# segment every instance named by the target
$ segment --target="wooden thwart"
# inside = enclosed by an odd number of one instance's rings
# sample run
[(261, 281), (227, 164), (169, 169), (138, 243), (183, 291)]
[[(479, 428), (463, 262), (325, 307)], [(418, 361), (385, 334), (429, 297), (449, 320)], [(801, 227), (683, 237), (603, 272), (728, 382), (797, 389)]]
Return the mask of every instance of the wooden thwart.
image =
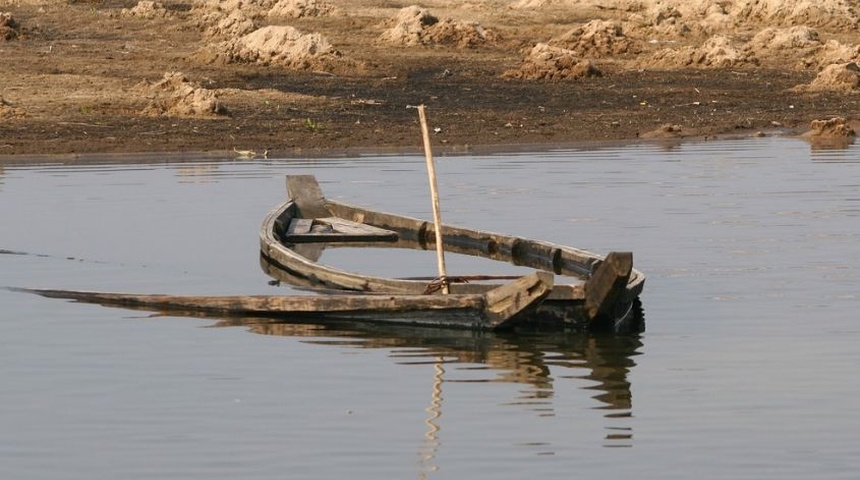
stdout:
[(398, 240), (398, 234), (393, 231), (335, 217), (326, 217), (313, 219), (296, 218), (291, 220), (284, 236), (284, 241), (294, 243), (301, 243), (322, 242), (326, 243), (341, 242), (373, 242), (377, 241), (392, 242)]
[(285, 239), (290, 239), (298, 236), (307, 235), (311, 233), (315, 219), (309, 219), (297, 218), (291, 220), (288, 227), (285, 235)]

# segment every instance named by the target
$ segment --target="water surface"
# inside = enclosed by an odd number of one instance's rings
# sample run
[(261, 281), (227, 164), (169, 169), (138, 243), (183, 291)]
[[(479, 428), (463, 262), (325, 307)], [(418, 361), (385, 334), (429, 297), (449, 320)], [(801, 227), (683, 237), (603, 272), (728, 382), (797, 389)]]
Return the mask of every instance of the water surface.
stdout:
[[(685, 144), (668, 148), (657, 145), (437, 157), (445, 222), (547, 240), (601, 252), (632, 249), (636, 266), (648, 276), (643, 297), (647, 331), (635, 337), (535, 336), (523, 337), (353, 325), (272, 325), (172, 317), (75, 303), (0, 290), (0, 477), (17, 479), (254, 478), (535, 478), (569, 476), (620, 478), (855, 478), (860, 465), (855, 449), (860, 423), (854, 407), (860, 386), (857, 321), (860, 245), (860, 149), (812, 151), (804, 142), (779, 137)], [(346, 158), (241, 160), (144, 156), (125, 163), (105, 157), (0, 162), (0, 285), (185, 294), (276, 293), (257, 264), (257, 232), (262, 217), (283, 198), (285, 174), (316, 174), (329, 198), (431, 219), (423, 156), (381, 155)], [(381, 251), (360, 256), (331, 252), (339, 265), (393, 275), (434, 274), (433, 254), (391, 259)], [(474, 267), (454, 261), (449, 273)]]

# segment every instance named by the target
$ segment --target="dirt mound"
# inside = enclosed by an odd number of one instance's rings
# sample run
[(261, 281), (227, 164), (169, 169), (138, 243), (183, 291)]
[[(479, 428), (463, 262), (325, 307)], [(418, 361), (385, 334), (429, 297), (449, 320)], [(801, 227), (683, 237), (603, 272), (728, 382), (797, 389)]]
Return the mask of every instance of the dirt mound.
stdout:
[(184, 74), (177, 72), (167, 72), (161, 80), (153, 83), (144, 80), (134, 88), (151, 99), (149, 104), (141, 114), (155, 116), (202, 117), (214, 117), (227, 114), (227, 110), (213, 91), (201, 87), (198, 83), (189, 81)]
[(573, 51), (544, 44), (539, 42), (529, 53), (520, 67), (503, 73), (502, 77), (535, 80), (567, 80), (587, 77), (602, 76), (602, 72), (592, 65), (589, 61), (579, 58)]
[(641, 134), (639, 138), (648, 139), (664, 139), (679, 138), (683, 136), (683, 129), (680, 125), (674, 124), (665, 124), (655, 130)]
[(761, 31), (746, 45), (745, 49), (768, 66), (776, 68), (784, 68), (793, 64), (799, 69), (818, 68), (837, 63), (848, 63), (860, 59), (860, 46), (843, 44), (836, 40), (830, 40), (823, 42), (817, 30), (804, 26), (798, 26), (783, 29), (773, 28), (767, 28)]
[(766, 66), (770, 68), (802, 70), (810, 68), (816, 68), (834, 63), (846, 63), (860, 58), (860, 47), (842, 44), (834, 40), (823, 43), (817, 30), (803, 25), (786, 28), (768, 27), (756, 33), (748, 43), (739, 42), (724, 36), (711, 37), (699, 47), (691, 46), (663, 49), (656, 52), (648, 58), (635, 62), (642, 68), (739, 68), (757, 66)]
[[(611, 5), (604, 5), (599, 19), (613, 15), (625, 23), (625, 29), (628, 35), (651, 40), (661, 39), (673, 41), (682, 38), (706, 38), (718, 35), (727, 36), (736, 35), (741, 37), (765, 27), (791, 27), (800, 26), (822, 29), (840, 34), (856, 28), (860, 22), (860, 13), (854, 0), (729, 0), (717, 2), (710, 0), (617, 0)], [(569, 6), (575, 5), (590, 6), (602, 3), (597, 0), (571, 0), (563, 3)], [(531, 8), (549, 8), (547, 2), (532, 2)]]
[(20, 32), (20, 26), (12, 16), (12, 14), (7, 12), (0, 12), (0, 41), (7, 41), (16, 39)]
[(317, 0), (280, 0), (269, 9), (267, 16), (275, 18), (300, 18), (326, 16), (339, 14), (338, 9), (325, 2)]
[(246, 4), (239, 0), (206, 0), (197, 3), (191, 13), (196, 20), (197, 26), (209, 38), (235, 38), (253, 32), (258, 26), (254, 19), (261, 16), (256, 4)]
[(207, 36), (225, 38), (238, 37), (252, 32), (265, 23), (266, 19), (315, 17), (339, 14), (339, 10), (329, 4), (319, 0), (198, 0), (192, 11), (192, 15), (197, 18), (197, 25)]
[(510, 6), (510, 8), (515, 9), (532, 9), (544, 7), (548, 4), (558, 3), (557, 1), (551, 0), (520, 0), (513, 2)]
[(843, 44), (836, 40), (829, 40), (824, 45), (820, 51), (815, 55), (808, 57), (807, 64), (811, 66), (824, 66), (832, 64), (860, 61), (860, 46)]
[(496, 35), (476, 22), (463, 21), (450, 18), (440, 19), (433, 15), (426, 9), (415, 6), (410, 6), (400, 10), (396, 16), (383, 25), (394, 24), (378, 37), (381, 42), (410, 46), (439, 44), (444, 45), (451, 45), (461, 48), (482, 44), (496, 40)]
[(223, 61), (229, 63), (252, 63), (281, 66), (294, 69), (325, 69), (341, 59), (341, 55), (326, 38), (317, 33), (304, 34), (291, 26), (266, 26), (234, 40), (229, 40), (220, 44), (209, 50), (212, 61)]
[(660, 38), (672, 40), (685, 37), (706, 37), (718, 32), (725, 32), (729, 18), (722, 6), (712, 2), (698, 3), (694, 0), (684, 2), (669, 0), (670, 1), (635, 4), (628, 2), (629, 13), (626, 20), (628, 26), (627, 30), (645, 38)]
[(844, 118), (840, 117), (835, 117), (825, 120), (815, 120), (810, 123), (810, 130), (803, 134), (801, 137), (809, 141), (813, 149), (843, 149), (854, 143), (856, 136), (855, 130), (851, 124), (856, 124), (859, 122), (850, 122)]
[[(207, 37), (216, 38), (235, 38), (249, 33), (258, 28), (258, 22), (254, 20), (263, 17), (264, 10), (260, 1), (228, 0), (197, 0), (191, 12), (192, 17), (196, 19), (196, 24), (204, 33)], [(266, 3), (274, 3), (270, 1)]]
[(24, 110), (15, 107), (4, 99), (1, 95), (0, 97), (0, 119), (18, 118), (26, 116)]
[(641, 49), (636, 41), (624, 35), (621, 24), (616, 22), (600, 20), (593, 20), (582, 26), (571, 30), (548, 41), (549, 45), (567, 49), (582, 57), (595, 58), (600, 58), (608, 56), (639, 53)]
[(239, 10), (241, 10), (249, 16), (260, 16), (275, 4), (277, 0), (195, 0), (193, 10), (199, 12), (222, 12), (226, 14)]
[(734, 2), (728, 12), (737, 25), (778, 25), (782, 26), (801, 25), (831, 29), (837, 31), (849, 28), (856, 28), (860, 21), (855, 1), (843, 0), (740, 0)]
[(758, 33), (744, 46), (744, 50), (765, 64), (775, 67), (795, 66), (800, 69), (808, 68), (812, 59), (814, 59), (823, 46), (817, 31), (805, 26), (797, 26), (788, 28), (766, 28)]
[(717, 34), (729, 34), (732, 29), (747, 31), (768, 27), (810, 26), (822, 28), (836, 32), (842, 32), (860, 26), (860, 11), (855, 0), (632, 0), (518, 0), (510, 4), (509, 8), (518, 10), (569, 11), (593, 18), (606, 19), (612, 18), (630, 23), (631, 27), (648, 29), (652, 35), (700, 35), (707, 37)]
[(257, 24), (240, 9), (236, 9), (229, 12), (217, 9), (210, 11), (196, 11), (198, 17), (197, 26), (203, 31), (205, 36), (213, 38), (235, 38), (249, 33), (253, 31), (257, 28)]
[[(620, 12), (626, 34), (655, 44), (661, 41), (684, 42), (683, 46), (662, 49), (635, 63), (639, 67), (649, 69), (710, 68), (740, 68), (761, 65), (778, 68), (804, 69), (853, 60), (851, 48), (832, 41), (824, 44), (817, 28), (842, 34), (847, 30), (857, 29), (860, 19), (855, 3), (848, 0), (730, 0), (719, 2), (708, 0), (669, 0), (653, 1), (617, 0), (613, 8), (614, 12)], [(748, 43), (741, 41), (758, 31)], [(583, 0), (584, 3), (590, 4), (597, 0)]]
[(818, 32), (810, 27), (804, 26), (797, 26), (783, 29), (769, 27), (762, 30), (755, 35), (747, 45), (747, 47), (757, 51), (804, 50), (813, 50), (821, 47), (822, 43)]
[(802, 135), (807, 138), (847, 138), (854, 137), (856, 134), (849, 124), (847, 120), (841, 117), (834, 117), (827, 120), (813, 120), (809, 125), (809, 131)]
[(849, 28), (856, 28), (860, 20), (854, 1), (848, 0), (732, 0), (717, 2), (710, 0), (672, 0), (654, 1), (620, 0), (615, 7), (619, 10), (631, 12), (631, 17), (648, 20), (655, 26), (664, 25), (687, 28), (692, 31), (712, 34), (726, 31), (727, 26), (745, 30), (756, 29), (761, 26), (778, 26), (785, 27), (802, 25), (839, 31)]
[(429, 12), (429, 10), (420, 8), (416, 6), (412, 6), (400, 10), (394, 19), (394, 25), (382, 33), (379, 38), (383, 42), (395, 43), (409, 46), (420, 45), (424, 43), (423, 39), (426, 29), (436, 24), (439, 20)]
[(753, 53), (741, 46), (736, 46), (732, 40), (724, 36), (714, 36), (709, 39), (700, 47), (693, 47), (689, 46), (678, 49), (667, 48), (654, 53), (650, 59), (640, 60), (639, 65), (643, 68), (735, 68), (746, 65), (756, 65), (760, 63)]
[(121, 10), (121, 15), (125, 16), (147, 18), (145, 19), (162, 18), (169, 16), (171, 12), (165, 8), (162, 3), (151, 0), (141, 0), (133, 8), (125, 8)]
[(801, 92), (804, 91), (837, 91), (854, 92), (860, 90), (860, 67), (857, 63), (851, 62), (842, 64), (833, 64), (823, 69), (810, 84), (797, 86), (792, 90)]

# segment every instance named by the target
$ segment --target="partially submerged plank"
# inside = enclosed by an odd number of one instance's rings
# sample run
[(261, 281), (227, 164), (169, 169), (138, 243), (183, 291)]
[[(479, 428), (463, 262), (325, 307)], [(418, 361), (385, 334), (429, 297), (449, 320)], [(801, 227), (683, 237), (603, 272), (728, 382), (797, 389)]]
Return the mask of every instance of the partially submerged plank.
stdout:
[(599, 265), (592, 276), (585, 284), (585, 312), (590, 320), (612, 317), (631, 276), (633, 263), (632, 252), (610, 252)]
[(151, 294), (118, 293), (48, 289), (14, 289), (52, 298), (61, 298), (102, 305), (159, 311), (198, 312), (219, 315), (248, 315), (282, 317), (288, 318), (292, 315), (319, 318), (330, 316), (368, 321), (393, 321), (399, 319), (410, 323), (449, 327), (485, 328), (490, 329), (504, 325), (524, 310), (542, 300), (551, 290), (553, 276), (537, 272), (483, 294), (449, 295), (367, 295), (349, 294), (297, 296), (252, 295), (248, 296), (186, 296)]
[(154, 294), (119, 293), (88, 291), (45, 289), (22, 289), (25, 291), (38, 294), (45, 297), (69, 299), (87, 303), (94, 303), (111, 306), (141, 307), (162, 310), (178, 309), (187, 310), (198, 310), (213, 313), (236, 314), (281, 314), (314, 312), (319, 313), (369, 310), (386, 311), (439, 310), (449, 308), (483, 308), (483, 299), (479, 295), (448, 296), (450, 297), (423, 295), (368, 295), (350, 294), (294, 296), (260, 295), (220, 296), (189, 296)]

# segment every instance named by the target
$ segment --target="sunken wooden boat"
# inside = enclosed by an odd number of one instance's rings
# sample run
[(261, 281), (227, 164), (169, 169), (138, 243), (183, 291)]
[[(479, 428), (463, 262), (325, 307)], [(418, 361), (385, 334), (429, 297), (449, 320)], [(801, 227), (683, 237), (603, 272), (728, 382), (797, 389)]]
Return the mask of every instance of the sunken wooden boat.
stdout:
[(152, 294), (117, 293), (48, 289), (14, 289), (53, 298), (60, 298), (117, 307), (154, 311), (179, 315), (192, 315), (259, 317), (291, 321), (312, 321), (339, 320), (470, 329), (477, 330), (499, 330), (512, 327), (551, 292), (554, 276), (546, 272), (536, 272), (483, 293), (474, 293), (443, 295), (381, 294), (294, 295), (290, 296), (262, 295), (240, 296), (187, 296)]
[[(321, 262), (319, 258), (326, 248), (359, 247), (435, 250), (435, 228), (432, 222), (368, 209), (327, 199), (313, 175), (287, 176), (287, 199), (265, 217), (260, 230), (261, 265), (266, 273), (277, 280), (307, 288), (341, 290), (357, 292), (414, 295), (426, 293), (433, 283), (428, 279), (379, 277), (343, 270)], [(556, 278), (550, 294), (533, 309), (528, 317), (519, 322), (547, 328), (584, 331), (641, 331), (644, 326), (639, 299), (646, 276), (632, 267), (632, 252), (612, 252), (605, 256), (579, 249), (548, 242), (442, 224), (442, 244), (445, 252), (475, 256), (554, 274)], [(452, 276), (450, 286), (451, 294), (472, 294), (485, 292), (497, 286), (499, 281), (457, 283)]]

